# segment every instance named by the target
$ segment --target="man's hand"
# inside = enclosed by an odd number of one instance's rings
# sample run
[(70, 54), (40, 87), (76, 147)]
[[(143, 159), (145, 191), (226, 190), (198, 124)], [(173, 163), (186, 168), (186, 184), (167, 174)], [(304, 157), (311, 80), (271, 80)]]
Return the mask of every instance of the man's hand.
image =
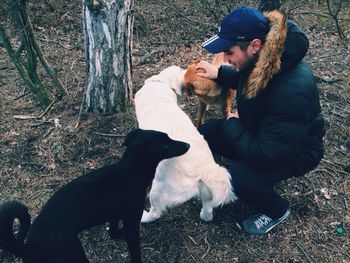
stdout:
[(204, 72), (197, 72), (196, 74), (201, 77), (207, 78), (213, 80), (217, 79), (218, 75), (218, 68), (215, 66), (206, 61), (202, 60), (197, 64), (197, 70), (200, 69), (204, 70)]

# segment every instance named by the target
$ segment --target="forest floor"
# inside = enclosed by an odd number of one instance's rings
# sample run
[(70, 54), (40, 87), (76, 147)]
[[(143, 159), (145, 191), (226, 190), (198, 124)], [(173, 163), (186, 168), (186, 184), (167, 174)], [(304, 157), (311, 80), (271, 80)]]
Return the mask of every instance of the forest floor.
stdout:
[[(205, 223), (199, 219), (200, 203), (195, 198), (171, 210), (155, 223), (141, 225), (142, 256), (145, 262), (165, 263), (170, 262), (188, 263), (192, 262), (263, 263), (267, 262), (294, 263), (306, 262), (311, 263), (350, 263), (350, 138), (350, 93), (350, 48), (340, 41), (333, 21), (328, 17), (325, 6), (319, 6), (313, 1), (303, 1), (303, 8), (291, 8), (290, 17), (301, 25), (310, 40), (310, 48), (306, 57), (316, 76), (320, 94), (322, 110), (326, 120), (327, 132), (324, 140), (325, 156), (318, 167), (303, 177), (286, 180), (277, 186), (277, 191), (292, 203), (292, 213), (288, 220), (265, 236), (252, 236), (245, 233), (240, 226), (242, 220), (254, 211), (241, 201), (216, 209), (213, 222)], [(80, 0), (67, 1), (57, 0), (56, 12), (50, 12), (44, 1), (33, 1), (29, 8), (36, 35), (48, 60), (57, 69), (60, 78), (70, 94), (58, 101), (42, 116), (43, 110), (30, 95), (20, 96), (26, 93), (26, 89), (4, 49), (0, 47), (0, 202), (15, 199), (27, 204), (33, 219), (47, 200), (58, 188), (72, 179), (91, 170), (119, 160), (124, 149), (122, 145), (123, 138), (106, 136), (106, 134), (123, 135), (137, 126), (134, 111), (110, 116), (98, 116), (84, 112), (79, 115), (85, 85), (85, 65)], [(133, 86), (135, 91), (141, 87), (144, 80), (170, 65), (178, 65), (184, 68), (196, 58), (211, 59), (210, 55), (201, 49), (201, 43), (216, 32), (213, 28), (224, 14), (226, 10), (209, 8), (199, 1), (174, 0), (170, 2), (151, 0), (135, 1), (135, 23), (133, 53)], [(110, 240), (105, 225), (82, 232), (80, 236), (90, 262), (130, 262), (126, 242)], [(346, 35), (350, 39), (350, 6), (346, 1), (339, 16), (346, 18), (340, 22)], [(195, 120), (197, 105), (195, 98), (181, 101), (186, 112)], [(0, 262), (21, 262), (0, 249)], [(219, 112), (210, 109), (206, 119), (220, 116)], [(53, 91), (51, 80), (43, 76), (45, 85)], [(37, 116), (33, 119), (17, 119), (18, 115)], [(237, 3), (246, 5), (249, 1), (231, 1)], [(217, 162), (228, 163), (216, 156)]]

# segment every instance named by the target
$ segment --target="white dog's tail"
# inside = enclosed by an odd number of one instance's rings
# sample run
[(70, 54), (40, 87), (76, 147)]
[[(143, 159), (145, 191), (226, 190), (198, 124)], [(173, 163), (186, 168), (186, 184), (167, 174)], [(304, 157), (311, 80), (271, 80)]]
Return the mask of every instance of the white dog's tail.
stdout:
[[(202, 178), (202, 183), (206, 185), (208, 189), (211, 193), (212, 198), (211, 202), (214, 208), (234, 201), (238, 198), (237, 197), (234, 192), (233, 188), (231, 184), (231, 176), (227, 169), (219, 165), (215, 165), (208, 173), (210, 175)], [(206, 188), (201, 187), (204, 189)]]

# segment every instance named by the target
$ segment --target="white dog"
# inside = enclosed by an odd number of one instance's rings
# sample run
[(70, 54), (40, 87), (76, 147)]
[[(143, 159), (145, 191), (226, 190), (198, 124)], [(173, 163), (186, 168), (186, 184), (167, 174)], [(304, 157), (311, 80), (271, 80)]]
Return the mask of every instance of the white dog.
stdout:
[(177, 95), (182, 95), (184, 71), (180, 67), (172, 66), (161, 71), (159, 75), (156, 75), (146, 80), (143, 86), (135, 95), (135, 103), (137, 119), (140, 128), (156, 130), (164, 132), (168, 134), (170, 138), (186, 142), (190, 144), (190, 148), (188, 152), (179, 157), (164, 160), (158, 165), (149, 195), (151, 207), (149, 212), (144, 211), (141, 222), (150, 222), (155, 220), (160, 217), (165, 210), (179, 204), (183, 203), (193, 197), (198, 196), (202, 202), (202, 208), (200, 214), (200, 218), (206, 221), (211, 221), (213, 218), (213, 208), (220, 206), (236, 199), (237, 198), (233, 192), (230, 181), (231, 177), (228, 171), (216, 163), (206, 141), (193, 124), (189, 117), (179, 108), (177, 101)]

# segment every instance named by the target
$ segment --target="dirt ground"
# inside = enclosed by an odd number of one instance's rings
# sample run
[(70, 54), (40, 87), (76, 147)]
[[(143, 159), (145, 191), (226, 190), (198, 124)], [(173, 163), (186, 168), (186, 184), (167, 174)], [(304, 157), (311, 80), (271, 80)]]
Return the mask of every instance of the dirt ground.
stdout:
[[(293, 263), (350, 263), (350, 164), (349, 160), (350, 138), (350, 93), (350, 48), (340, 41), (333, 21), (325, 16), (328, 10), (312, 1), (303, 1), (301, 7), (290, 1), (290, 17), (300, 24), (311, 41), (307, 58), (317, 78), (323, 112), (326, 120), (325, 157), (317, 168), (301, 178), (288, 180), (277, 185), (278, 191), (292, 203), (292, 214), (286, 222), (264, 236), (250, 236), (241, 229), (242, 220), (255, 211), (241, 201), (216, 210), (214, 220), (208, 224), (199, 219), (200, 203), (195, 199), (171, 210), (156, 222), (141, 226), (142, 254), (145, 262), (262, 263), (268, 262)], [(124, 135), (136, 126), (134, 111), (103, 117), (84, 112), (79, 116), (84, 89), (85, 65), (81, 15), (81, 1), (76, 0), (70, 1), (57, 0), (57, 10), (51, 13), (43, 1), (34, 1), (30, 6), (30, 13), (37, 37), (49, 62), (57, 69), (60, 78), (70, 94), (57, 102), (42, 116), (43, 111), (30, 95), (20, 96), (26, 93), (26, 89), (16, 70), (0, 46), (0, 202), (15, 199), (27, 204), (33, 219), (49, 197), (63, 184), (88, 171), (119, 160), (124, 149), (122, 145), (123, 137), (106, 135)], [(167, 1), (140, 0), (135, 2), (135, 22), (133, 56), (133, 84), (136, 92), (146, 78), (173, 64), (185, 67), (196, 58), (210, 59), (210, 55), (201, 50), (200, 43), (216, 32), (212, 27), (225, 12), (224, 8), (213, 11), (203, 3), (213, 3), (218, 1), (181, 0)], [(104, 225), (81, 233), (80, 237), (91, 262), (129, 262), (128, 250), (124, 241), (110, 240)], [(345, 1), (340, 15), (344, 19), (340, 22), (346, 35), (350, 40), (350, 3)], [(195, 98), (181, 101), (186, 112), (195, 120), (197, 104)], [(21, 261), (0, 250), (0, 262), (19, 262)], [(16, 119), (17, 114), (35, 116), (40, 118), (22, 120)], [(220, 116), (219, 112), (210, 109), (207, 119)], [(43, 76), (45, 85), (54, 93), (50, 79)], [(246, 4), (250, 1), (230, 1), (236, 5)], [(230, 163), (216, 156), (217, 161), (224, 164)]]

